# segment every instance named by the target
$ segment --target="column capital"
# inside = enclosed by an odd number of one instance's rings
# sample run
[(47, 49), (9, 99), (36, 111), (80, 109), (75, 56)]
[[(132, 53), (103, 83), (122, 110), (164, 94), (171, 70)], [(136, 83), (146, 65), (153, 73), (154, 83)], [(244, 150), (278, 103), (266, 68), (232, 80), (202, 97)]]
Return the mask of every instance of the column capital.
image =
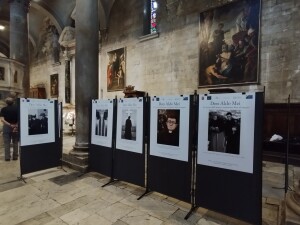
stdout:
[(9, 0), (7, 1), (11, 4), (12, 3), (21, 3), (22, 4), (23, 2), (24, 9), (26, 13), (28, 13), (31, 3), (30, 4), (31, 0)]

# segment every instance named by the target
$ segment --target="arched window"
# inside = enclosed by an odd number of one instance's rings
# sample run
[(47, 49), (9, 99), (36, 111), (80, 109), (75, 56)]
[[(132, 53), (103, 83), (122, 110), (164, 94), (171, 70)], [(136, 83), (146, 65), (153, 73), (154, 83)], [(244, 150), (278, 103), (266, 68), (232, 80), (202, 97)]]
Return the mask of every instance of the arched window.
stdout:
[(152, 34), (157, 32), (157, 6), (158, 8), (157, 1), (155, 0), (151, 0), (151, 14), (150, 29), (150, 33)]
[(144, 24), (143, 35), (153, 34), (157, 33), (157, 11), (158, 5), (156, 0), (144, 0)]

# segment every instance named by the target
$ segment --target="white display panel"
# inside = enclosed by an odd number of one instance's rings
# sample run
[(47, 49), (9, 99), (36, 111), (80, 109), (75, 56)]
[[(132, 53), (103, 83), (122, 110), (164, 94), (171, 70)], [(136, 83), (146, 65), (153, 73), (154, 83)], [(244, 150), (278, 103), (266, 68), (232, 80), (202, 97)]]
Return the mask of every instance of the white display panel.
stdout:
[(188, 161), (189, 137), (189, 118), (190, 100), (189, 96), (162, 96), (151, 98), (151, 110), (150, 117), (151, 115), (150, 136), (150, 155), (152, 155), (171, 159), (183, 161)]
[(113, 100), (92, 100), (92, 116), (91, 143), (95, 145), (98, 145), (108, 147), (112, 147), (112, 139), (113, 117)]
[(126, 98), (118, 100), (117, 112), (117, 125), (116, 144), (116, 148), (121, 150), (125, 150), (133, 152), (142, 154), (143, 150), (143, 119), (144, 112), (143, 105), (143, 98), (142, 97), (138, 98)]
[(233, 93), (231, 94), (223, 94), (201, 95), (199, 97), (199, 111), (198, 144), (198, 164), (221, 168), (249, 173), (253, 173), (254, 135), (255, 103), (255, 93)]
[(20, 124), (21, 128), (20, 132), (20, 145), (23, 146), (39, 144), (55, 142), (55, 106), (54, 108), (55, 101), (50, 99), (40, 99), (20, 98)]

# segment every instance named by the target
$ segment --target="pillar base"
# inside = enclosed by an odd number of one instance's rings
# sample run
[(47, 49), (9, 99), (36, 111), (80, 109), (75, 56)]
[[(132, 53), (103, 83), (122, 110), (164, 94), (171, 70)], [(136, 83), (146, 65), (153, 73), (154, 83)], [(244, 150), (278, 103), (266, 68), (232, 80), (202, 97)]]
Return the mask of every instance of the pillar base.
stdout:
[(69, 154), (63, 154), (62, 161), (63, 164), (71, 168), (80, 172), (85, 173), (88, 171), (88, 159), (89, 157), (88, 146), (85, 145), (81, 146), (75, 145), (74, 147), (73, 145), (73, 150), (70, 151)]

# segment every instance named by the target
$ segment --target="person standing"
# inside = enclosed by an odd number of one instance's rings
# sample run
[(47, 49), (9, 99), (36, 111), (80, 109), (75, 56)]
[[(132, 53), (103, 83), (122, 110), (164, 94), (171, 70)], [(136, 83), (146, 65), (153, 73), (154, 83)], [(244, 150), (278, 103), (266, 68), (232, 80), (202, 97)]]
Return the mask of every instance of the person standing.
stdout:
[(5, 103), (8, 105), (1, 109), (1, 120), (3, 123), (3, 137), (4, 143), (5, 157), (5, 161), (10, 161), (11, 157), (10, 148), (10, 144), (12, 141), (13, 145), (13, 160), (17, 160), (19, 155), (18, 148), (18, 118), (18, 108), (14, 103), (14, 102), (13, 98), (9, 97), (5, 99)]
[(227, 111), (226, 118), (224, 125), (225, 136), (226, 144), (226, 153), (237, 154), (239, 154), (240, 150), (239, 146), (240, 142), (240, 128), (238, 123), (234, 118), (233, 120), (232, 113)]
[(125, 131), (124, 138), (130, 140), (132, 139), (132, 135), (131, 131), (132, 125), (131, 118), (129, 115), (127, 119), (126, 118), (125, 127)]

